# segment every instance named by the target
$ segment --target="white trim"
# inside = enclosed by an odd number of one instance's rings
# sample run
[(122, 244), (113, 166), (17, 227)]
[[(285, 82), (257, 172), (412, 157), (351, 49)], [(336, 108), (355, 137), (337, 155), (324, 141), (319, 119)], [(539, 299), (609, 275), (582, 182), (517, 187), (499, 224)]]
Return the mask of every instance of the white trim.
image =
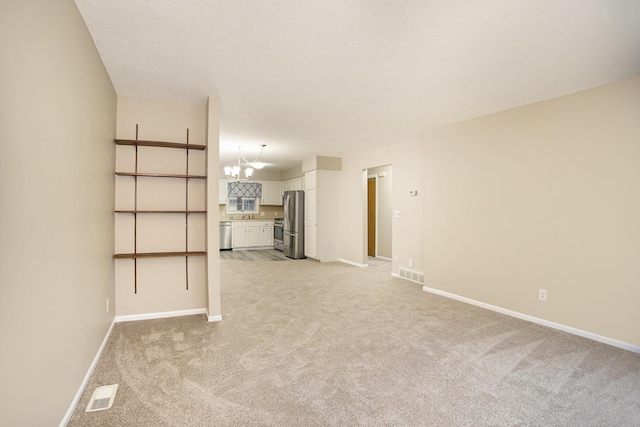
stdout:
[(65, 427), (68, 423), (75, 410), (80, 399), (101, 356), (111, 334), (114, 326), (116, 322), (114, 318), (111, 324), (87, 372), (71, 404), (61, 422), (59, 427)]
[(208, 322), (215, 322), (222, 321), (222, 315), (212, 315), (214, 316), (209, 315), (208, 318)]
[(392, 261), (392, 258), (382, 256), (378, 255), (376, 255), (375, 259), (379, 259), (387, 261)]
[[(393, 273), (392, 271), (391, 276), (395, 278), (400, 278), (400, 277), (399, 273)], [(424, 288), (423, 289), (424, 291)]]
[(129, 321), (133, 321), (154, 319), (183, 316), (199, 314), (205, 314), (207, 313), (206, 309), (203, 308), (199, 309), (194, 309), (164, 312), (149, 313), (128, 315), (116, 316), (115, 321), (116, 323)]
[(633, 345), (628, 343), (579, 329), (557, 323), (535, 317), (482, 302), (425, 286), (423, 286), (423, 291), (428, 292), (477, 306), (493, 311), (513, 317), (559, 330), (596, 341), (636, 353), (640, 353), (640, 346)]
[[(378, 183), (379, 177), (379, 173), (371, 174), (372, 175), (367, 174), (367, 179), (375, 179), (375, 193), (376, 191), (375, 198), (376, 196), (375, 205), (375, 257), (377, 257), (378, 251), (379, 222), (379, 214), (378, 210), (379, 204), (379, 187)], [(368, 211), (368, 180), (367, 182), (367, 213)], [(368, 253), (368, 247), (367, 250)]]
[(340, 262), (354, 266), (363, 268), (364, 267), (368, 267), (368, 264), (364, 264), (358, 263), (348, 260), (340, 258), (339, 259), (338, 261)]

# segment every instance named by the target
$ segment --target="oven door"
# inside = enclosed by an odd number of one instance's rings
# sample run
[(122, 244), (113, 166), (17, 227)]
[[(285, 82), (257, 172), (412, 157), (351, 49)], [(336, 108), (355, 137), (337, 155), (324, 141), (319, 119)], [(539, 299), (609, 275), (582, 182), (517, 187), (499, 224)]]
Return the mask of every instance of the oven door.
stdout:
[(283, 243), (283, 224), (274, 224), (274, 249), (281, 251), (285, 250), (284, 249)]

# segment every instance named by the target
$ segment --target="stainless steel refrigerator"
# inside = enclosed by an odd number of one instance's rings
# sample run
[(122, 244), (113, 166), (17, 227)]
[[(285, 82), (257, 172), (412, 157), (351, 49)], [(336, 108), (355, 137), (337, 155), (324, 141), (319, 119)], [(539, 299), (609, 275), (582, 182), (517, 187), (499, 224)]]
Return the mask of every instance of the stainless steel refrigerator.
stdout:
[(284, 214), (283, 241), (284, 253), (288, 258), (299, 259), (305, 258), (304, 251), (304, 191), (298, 190), (285, 191), (283, 196)]

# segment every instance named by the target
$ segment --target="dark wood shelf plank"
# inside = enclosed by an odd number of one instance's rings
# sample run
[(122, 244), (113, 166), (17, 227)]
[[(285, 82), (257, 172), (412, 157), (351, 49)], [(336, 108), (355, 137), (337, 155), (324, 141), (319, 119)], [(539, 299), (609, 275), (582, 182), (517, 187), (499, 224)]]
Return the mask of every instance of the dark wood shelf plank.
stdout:
[(173, 257), (192, 256), (205, 256), (207, 252), (201, 251), (192, 251), (188, 252), (164, 252), (142, 253), (135, 253), (115, 254), (114, 257), (116, 259), (123, 259), (146, 258)]
[(203, 175), (195, 175), (173, 174), (169, 174), (147, 173), (141, 173), (119, 172), (115, 172), (115, 175), (119, 176), (144, 177), (149, 177), (172, 178), (179, 178), (202, 179), (206, 179), (207, 177)]
[(205, 150), (206, 146), (198, 144), (190, 144), (170, 142), (157, 141), (139, 140), (115, 139), (114, 141), (117, 145), (140, 146), (158, 147), (165, 148), (189, 149), (196, 150)]
[(189, 211), (181, 210), (124, 210), (115, 210), (116, 213), (130, 213), (157, 214), (155, 213), (164, 214), (186, 214), (184, 213), (191, 214), (203, 214), (207, 212), (206, 210), (187, 210)]

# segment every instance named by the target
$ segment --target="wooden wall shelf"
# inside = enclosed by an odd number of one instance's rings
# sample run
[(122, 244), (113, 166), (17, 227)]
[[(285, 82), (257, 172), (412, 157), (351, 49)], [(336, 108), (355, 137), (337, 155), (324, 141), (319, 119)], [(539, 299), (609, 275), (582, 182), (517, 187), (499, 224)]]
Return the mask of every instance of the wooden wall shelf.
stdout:
[(186, 149), (199, 150), (205, 150), (206, 146), (197, 144), (187, 144), (170, 142), (139, 140), (113, 139), (116, 145), (143, 146), (153, 147), (170, 148)]
[(116, 259), (127, 259), (148, 258), (171, 257), (178, 257), (187, 256), (185, 257), (194, 256), (205, 256), (207, 252), (201, 251), (191, 251), (189, 252), (163, 252), (141, 253), (133, 253), (115, 254), (114, 257)]
[(115, 213), (127, 213), (132, 214), (136, 213), (147, 214), (178, 214), (203, 214), (207, 212), (206, 210), (115, 210)]
[[(133, 253), (122, 253), (113, 255), (115, 259), (134, 259), (134, 293), (137, 293), (137, 258), (185, 257), (185, 282), (186, 290), (189, 290), (189, 272), (188, 257), (195, 256), (206, 256), (206, 251), (188, 251), (189, 246), (188, 241), (189, 214), (204, 214), (206, 210), (189, 210), (189, 179), (207, 179), (207, 175), (189, 175), (189, 150), (205, 150), (207, 146), (198, 144), (189, 144), (189, 128), (186, 134), (186, 143), (142, 140), (138, 140), (138, 125), (136, 125), (136, 140), (120, 139), (113, 139), (116, 145), (135, 147), (135, 172), (115, 172), (115, 176), (126, 176), (134, 178), (134, 210), (118, 210), (114, 212), (133, 214)], [(138, 223), (137, 214), (185, 214), (185, 251), (169, 252), (159, 252), (141, 253), (137, 252), (137, 231)], [(167, 178), (180, 178), (185, 180), (185, 210), (138, 210), (138, 177)], [(185, 174), (143, 173), (138, 172), (139, 146), (148, 147), (155, 147), (185, 150)]]
[(149, 177), (172, 178), (178, 178), (201, 179), (206, 179), (207, 177), (203, 175), (196, 175), (174, 174), (170, 174), (148, 173), (142, 173), (120, 172), (116, 172), (115, 175), (119, 176), (142, 177)]

